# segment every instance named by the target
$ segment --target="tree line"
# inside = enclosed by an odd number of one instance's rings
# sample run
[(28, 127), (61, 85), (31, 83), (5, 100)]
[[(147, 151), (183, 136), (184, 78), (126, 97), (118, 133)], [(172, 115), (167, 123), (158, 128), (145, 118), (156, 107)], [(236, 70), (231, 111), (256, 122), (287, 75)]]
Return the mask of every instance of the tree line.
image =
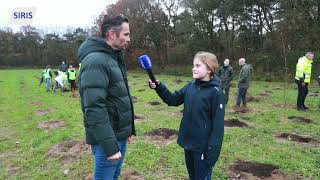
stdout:
[[(119, 0), (115, 3), (106, 7), (105, 13), (109, 15), (119, 14), (128, 17), (130, 22), (131, 38), (131, 44), (128, 52), (129, 66), (135, 64), (137, 56), (147, 52), (159, 66), (190, 64), (194, 54), (199, 51), (209, 51), (215, 53), (221, 63), (224, 58), (229, 58), (235, 66), (239, 57), (244, 57), (254, 67), (255, 71), (268, 73), (277, 72), (283, 72), (287, 67), (292, 74), (298, 58), (304, 55), (305, 51), (314, 51), (316, 55), (315, 61), (319, 61), (320, 45), (319, 35), (320, 29), (320, 1), (316, 0)], [(34, 27), (22, 27), (21, 32), (14, 33), (9, 29), (0, 29), (0, 66), (15, 66), (56, 64), (64, 60), (68, 62), (77, 63), (76, 53), (79, 46), (89, 35), (99, 35), (99, 18), (96, 18), (95, 25), (92, 29), (86, 30), (79, 28), (63, 35), (51, 34), (41, 35)]]

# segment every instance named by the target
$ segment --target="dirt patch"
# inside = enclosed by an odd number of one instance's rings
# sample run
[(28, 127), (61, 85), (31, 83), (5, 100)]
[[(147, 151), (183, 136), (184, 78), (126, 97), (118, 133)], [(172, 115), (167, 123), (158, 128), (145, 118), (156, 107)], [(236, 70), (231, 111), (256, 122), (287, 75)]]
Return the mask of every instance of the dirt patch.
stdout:
[(258, 96), (263, 97), (269, 97), (272, 93), (273, 95), (273, 92), (269, 90), (266, 90), (266, 91), (259, 93)]
[(235, 113), (249, 113), (258, 112), (258, 111), (251, 108), (245, 107), (236, 107), (236, 106), (232, 108), (232, 112)]
[(134, 96), (131, 96), (132, 102), (134, 103), (138, 102), (138, 98)]
[(16, 174), (20, 169), (20, 167), (16, 167), (12, 165), (11, 165), (7, 167), (7, 172), (8, 176), (12, 176)]
[(320, 93), (318, 92), (313, 92), (311, 93), (307, 96), (316, 97), (320, 96)]
[(38, 110), (34, 111), (34, 114), (38, 116), (42, 116), (53, 112), (56, 110), (52, 109), (40, 109), (42, 110)]
[(138, 120), (146, 119), (141, 115), (135, 114), (134, 117), (135, 121), (140, 121)]
[(224, 126), (229, 127), (247, 127), (248, 125), (246, 123), (242, 122), (235, 118), (231, 118), (233, 119), (225, 120), (224, 122)]
[(146, 178), (141, 175), (141, 174), (136, 171), (132, 170), (128, 170), (123, 173), (122, 178), (124, 180), (145, 180)]
[(157, 101), (151, 101), (153, 102), (148, 102), (147, 104), (152, 106), (161, 105), (161, 103)]
[(60, 157), (63, 163), (72, 163), (77, 161), (80, 160), (81, 155), (90, 153), (90, 149), (88, 145), (84, 142), (73, 140), (68, 140), (70, 141), (65, 141), (61, 143), (56, 145), (49, 149), (48, 154), (49, 157)]
[(246, 102), (258, 102), (262, 99), (260, 97), (256, 97), (252, 96), (248, 95), (250, 96), (247, 96), (246, 100), (248, 101)]
[(178, 132), (177, 130), (165, 128), (159, 128), (145, 134), (147, 140), (152, 142), (160, 146), (165, 146), (170, 144), (176, 141), (177, 136)]
[(318, 146), (320, 145), (320, 142), (314, 139), (309, 137), (305, 137), (294, 134), (286, 133), (280, 133), (282, 134), (276, 136), (279, 138), (284, 139), (291, 141), (294, 141), (298, 143), (305, 144), (309, 145)]
[(289, 116), (288, 119), (291, 120), (300, 122), (307, 123), (308, 124), (313, 122), (313, 120), (307, 118), (296, 116)]
[(62, 127), (66, 127), (67, 126), (65, 122), (66, 121), (60, 120), (56, 120), (52, 121), (47, 121), (39, 123), (38, 127), (42, 129), (48, 130), (49, 129), (54, 129)]
[(82, 177), (82, 180), (93, 180), (93, 175), (90, 173)]
[(296, 105), (294, 104), (287, 104), (279, 103), (281, 104), (277, 103), (272, 105), (274, 106), (272, 107), (279, 108), (283, 108), (296, 109)]
[(39, 106), (43, 104), (40, 102), (33, 101), (28, 103), (28, 104), (32, 106)]
[(183, 82), (182, 80), (178, 79), (174, 81), (176, 84), (179, 84)]
[(79, 92), (77, 91), (72, 91), (71, 93), (71, 97), (74, 98), (80, 98)]
[(276, 179), (279, 180), (289, 180), (292, 178), (291, 177), (279, 171), (279, 167), (271, 164), (266, 164), (262, 163), (252, 162), (239, 161), (234, 165), (232, 167), (227, 173), (230, 179), (238, 180), (242, 179), (257, 180), (265, 179), (272, 180)]

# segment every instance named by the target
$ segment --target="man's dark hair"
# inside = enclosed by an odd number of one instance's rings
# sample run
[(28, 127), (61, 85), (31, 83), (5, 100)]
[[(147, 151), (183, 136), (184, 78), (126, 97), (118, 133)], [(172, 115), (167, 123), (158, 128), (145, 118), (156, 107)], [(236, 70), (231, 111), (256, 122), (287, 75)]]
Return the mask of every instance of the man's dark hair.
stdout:
[(101, 27), (101, 34), (102, 38), (105, 38), (108, 31), (112, 29), (113, 30), (117, 33), (117, 35), (118, 37), (121, 30), (121, 27), (122, 23), (127, 23), (129, 22), (128, 19), (121, 16), (111, 16), (105, 15), (102, 20)]

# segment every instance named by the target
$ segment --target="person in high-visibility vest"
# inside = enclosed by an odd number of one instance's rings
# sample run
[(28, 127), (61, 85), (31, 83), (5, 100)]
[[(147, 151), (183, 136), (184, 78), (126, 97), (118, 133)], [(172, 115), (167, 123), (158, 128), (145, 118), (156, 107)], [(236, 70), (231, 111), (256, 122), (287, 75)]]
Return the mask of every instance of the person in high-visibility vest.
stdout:
[(51, 72), (51, 66), (49, 65), (47, 65), (45, 70), (42, 72), (42, 76), (46, 84), (46, 91), (49, 92), (50, 83), (52, 75)]
[(76, 72), (75, 68), (71, 65), (69, 65), (68, 74), (68, 80), (70, 84), (70, 91), (74, 91), (76, 87), (75, 82), (76, 76)]
[(308, 93), (308, 86), (310, 83), (311, 79), (312, 61), (313, 63), (314, 53), (312, 52), (307, 52), (304, 57), (299, 58), (299, 59), (296, 66), (296, 70), (295, 81), (298, 86), (297, 106), (297, 110), (304, 111), (309, 108), (305, 106), (305, 100)]

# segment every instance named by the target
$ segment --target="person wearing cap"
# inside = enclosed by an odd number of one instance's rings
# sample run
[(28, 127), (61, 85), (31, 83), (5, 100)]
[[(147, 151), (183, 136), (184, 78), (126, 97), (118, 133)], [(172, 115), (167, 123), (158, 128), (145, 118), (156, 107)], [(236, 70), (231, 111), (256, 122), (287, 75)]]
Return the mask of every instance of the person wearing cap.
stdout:
[(295, 83), (296, 83), (298, 87), (297, 106), (297, 110), (302, 111), (306, 111), (306, 109), (310, 109), (306, 106), (305, 105), (305, 100), (308, 93), (308, 86), (310, 83), (311, 79), (312, 61), (313, 63), (314, 53), (312, 52), (307, 52), (304, 57), (299, 58), (297, 63), (296, 68)]
[(252, 69), (251, 65), (247, 64), (246, 65), (246, 61), (244, 58), (240, 58), (239, 61), (239, 66), (241, 66), (241, 67), (238, 84), (238, 90), (236, 102), (236, 107), (239, 108), (242, 101), (244, 107), (246, 107), (246, 96), (247, 90), (249, 87), (249, 82), (250, 84), (249, 77), (250, 79), (251, 69)]
[(229, 99), (229, 92), (232, 79), (233, 81), (234, 73), (233, 68), (231, 67), (229, 63), (230, 63), (229, 59), (225, 59), (223, 65), (221, 66), (220, 67), (217, 73), (217, 75), (221, 80), (221, 87), (225, 95), (225, 104), (227, 104)]

